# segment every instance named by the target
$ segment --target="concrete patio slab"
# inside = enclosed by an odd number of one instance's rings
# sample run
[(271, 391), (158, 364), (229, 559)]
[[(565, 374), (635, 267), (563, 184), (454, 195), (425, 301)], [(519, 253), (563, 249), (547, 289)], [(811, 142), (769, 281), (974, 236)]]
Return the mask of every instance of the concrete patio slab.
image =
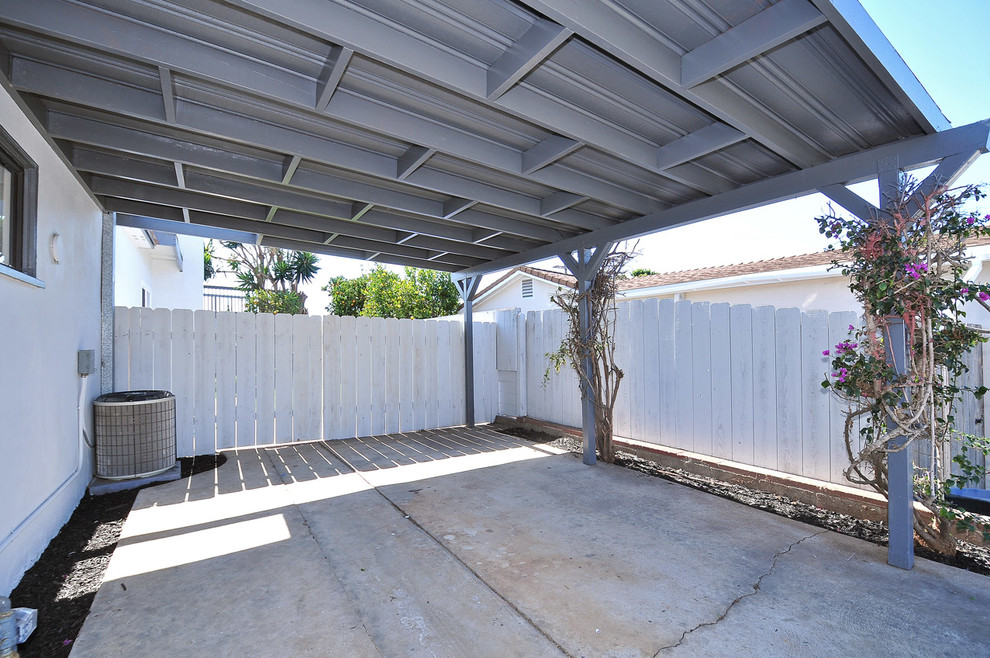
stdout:
[[(886, 566), (883, 548), (755, 510), (675, 484), (602, 463), (590, 469), (573, 456), (485, 429), (455, 429), (238, 451), (219, 470), (141, 491), (72, 656), (199, 655), (493, 656), (832, 655), (870, 650), (889, 655), (983, 655), (990, 644), (990, 579), (924, 560), (910, 573)], [(942, 621), (937, 633), (928, 629), (935, 615)]]

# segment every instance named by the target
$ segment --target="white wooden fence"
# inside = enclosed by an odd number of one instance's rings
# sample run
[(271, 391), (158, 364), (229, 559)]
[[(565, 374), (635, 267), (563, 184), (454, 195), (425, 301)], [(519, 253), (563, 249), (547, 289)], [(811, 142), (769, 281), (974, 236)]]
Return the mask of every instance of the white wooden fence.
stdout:
[[(616, 358), (625, 373), (615, 411), (616, 435), (846, 485), (842, 471), (848, 464), (843, 441), (844, 413), (838, 401), (822, 384), (831, 361), (821, 352), (848, 338), (848, 327), (859, 323), (855, 313), (802, 312), (795, 309), (651, 299), (620, 302), (617, 307)], [(570, 367), (551, 375), (544, 385), (548, 353), (557, 349), (567, 328), (562, 310), (535, 312), (501, 311), (496, 314), (500, 413), (522, 415), (580, 427), (580, 399), (577, 378)], [(971, 399), (955, 414), (965, 432), (983, 434), (983, 403)], [(982, 350), (971, 354), (966, 384), (983, 382)], [(918, 445), (916, 458), (920, 464), (925, 447)]]
[[(412, 431), (465, 423), (463, 324), (445, 321), (238, 313), (118, 307), (115, 312), (114, 349), (114, 390), (162, 389), (172, 391), (177, 397), (177, 448), (179, 456), (211, 453), (217, 449)], [(475, 322), (475, 411), (477, 423), (492, 420), (496, 412), (495, 324)]]

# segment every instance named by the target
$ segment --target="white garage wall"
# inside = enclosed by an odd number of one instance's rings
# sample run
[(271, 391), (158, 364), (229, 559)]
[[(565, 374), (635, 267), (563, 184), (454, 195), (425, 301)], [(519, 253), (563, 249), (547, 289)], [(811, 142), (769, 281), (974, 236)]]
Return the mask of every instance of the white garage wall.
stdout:
[[(0, 273), (0, 359), (0, 466), (0, 595), (7, 595), (72, 513), (89, 482), (92, 466), (90, 451), (85, 452), (78, 470), (79, 444), (78, 402), (82, 385), (86, 424), (91, 427), (90, 401), (99, 393), (99, 373), (83, 382), (77, 374), (77, 349), (100, 349), (100, 259), (102, 215), (96, 205), (14, 101), (6, 88), (0, 88), (0, 124), (38, 165), (39, 172), (37, 277), (43, 288)], [(53, 264), (48, 247), (53, 232), (61, 235), (61, 264)]]

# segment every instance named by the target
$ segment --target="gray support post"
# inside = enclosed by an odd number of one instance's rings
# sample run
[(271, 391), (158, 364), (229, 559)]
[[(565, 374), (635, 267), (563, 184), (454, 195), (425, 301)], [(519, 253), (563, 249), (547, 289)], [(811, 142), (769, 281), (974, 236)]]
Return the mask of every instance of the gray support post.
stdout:
[[(888, 441), (888, 449), (902, 448), (897, 452), (887, 452), (888, 484), (888, 524), (889, 530), (888, 563), (893, 566), (908, 570), (913, 568), (914, 559), (913, 500), (913, 463), (911, 450), (902, 447), (906, 440), (903, 436)], [(890, 332), (887, 338), (888, 354), (899, 374), (904, 374), (907, 362), (907, 337), (903, 319), (890, 317), (888, 321)]]
[[(912, 569), (914, 564), (913, 491), (913, 462), (910, 450), (905, 448), (887, 454), (888, 482), (888, 527), (889, 531), (888, 564), (907, 570)], [(896, 157), (878, 162), (878, 179), (881, 207), (885, 210), (892, 209), (898, 201), (901, 193), (898, 161)], [(907, 352), (908, 348), (905, 328), (900, 318), (889, 318), (890, 335), (886, 337), (888, 359), (892, 362), (898, 374), (904, 374), (907, 367)], [(888, 449), (900, 448), (905, 440), (903, 436), (888, 441)]]
[[(594, 465), (596, 461), (596, 455), (597, 433), (595, 415), (595, 405), (591, 393), (591, 388), (587, 381), (581, 380), (581, 397), (583, 444), (583, 463), (587, 465)], [(579, 329), (582, 335), (586, 340), (590, 332), (590, 318), (591, 314), (590, 301), (587, 294), (592, 284), (592, 278), (578, 278), (579, 306)], [(593, 371), (592, 357), (589, 353), (584, 359), (582, 367), (587, 374)]]
[[(592, 310), (589, 297), (586, 295), (613, 243), (608, 242), (591, 249), (582, 249), (572, 253), (563, 253), (559, 255), (560, 259), (577, 280), (577, 289), (579, 294), (578, 307), (579, 330), (586, 339), (591, 331), (591, 316)], [(597, 441), (595, 415), (595, 407), (590, 385), (582, 379), (581, 384), (582, 404), (583, 462), (587, 465), (594, 465), (596, 461), (596, 451)], [(592, 373), (593, 357), (589, 354), (584, 360), (582, 367), (586, 373)]]
[(101, 283), (100, 294), (101, 316), (101, 349), (100, 386), (101, 394), (110, 393), (113, 388), (113, 353), (114, 315), (114, 253), (115, 219), (114, 214), (105, 212), (102, 217), (101, 242)]
[(465, 422), (468, 427), (475, 427), (474, 380), (473, 316), (473, 298), (477, 291), (481, 276), (477, 275), (454, 281), (464, 302), (464, 334), (465, 356), (465, 406), (466, 418)]

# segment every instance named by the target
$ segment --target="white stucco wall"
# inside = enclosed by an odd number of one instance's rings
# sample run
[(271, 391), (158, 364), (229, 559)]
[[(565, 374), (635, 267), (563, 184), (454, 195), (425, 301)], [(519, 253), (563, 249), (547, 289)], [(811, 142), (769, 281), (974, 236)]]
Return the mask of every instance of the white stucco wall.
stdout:
[(142, 286), (151, 292), (151, 308), (187, 309), (197, 310), (202, 308), (203, 283), (203, 239), (192, 236), (177, 235), (183, 258), (183, 270), (179, 271), (172, 246), (158, 246), (154, 248), (139, 248), (127, 233), (137, 230), (117, 227), (115, 231), (114, 272), (115, 305), (130, 307), (141, 306), (142, 299), (141, 292)]
[[(91, 450), (84, 451), (81, 468), (76, 471), (80, 436), (77, 409), (81, 385), (83, 389), (85, 422), (92, 434), (91, 400), (99, 394), (99, 373), (84, 380), (77, 375), (77, 349), (94, 349), (100, 357), (100, 308), (101, 212), (5, 90), (0, 87), (0, 123), (38, 166), (39, 176), (37, 243), (37, 278), (45, 285), (41, 288), (0, 273), (0, 363), (4, 364), (0, 385), (0, 575), (0, 595), (7, 595), (72, 513), (89, 482), (92, 471)], [(53, 264), (48, 245), (53, 232), (61, 235), (61, 264)]]
[(499, 310), (509, 308), (520, 308), (524, 313), (533, 310), (543, 310), (557, 308), (550, 300), (550, 297), (557, 292), (560, 286), (536, 277), (525, 277), (533, 279), (533, 296), (529, 298), (522, 298), (521, 285), (522, 276), (514, 275), (498, 290), (480, 300), (476, 300), (473, 307), (475, 312)]
[(774, 306), (780, 308), (796, 307), (804, 311), (816, 310), (861, 312), (861, 307), (848, 288), (846, 280), (840, 276), (826, 278), (780, 283), (773, 283), (717, 289), (692, 291), (684, 295), (684, 299), (714, 303), (747, 304), (754, 306)]

